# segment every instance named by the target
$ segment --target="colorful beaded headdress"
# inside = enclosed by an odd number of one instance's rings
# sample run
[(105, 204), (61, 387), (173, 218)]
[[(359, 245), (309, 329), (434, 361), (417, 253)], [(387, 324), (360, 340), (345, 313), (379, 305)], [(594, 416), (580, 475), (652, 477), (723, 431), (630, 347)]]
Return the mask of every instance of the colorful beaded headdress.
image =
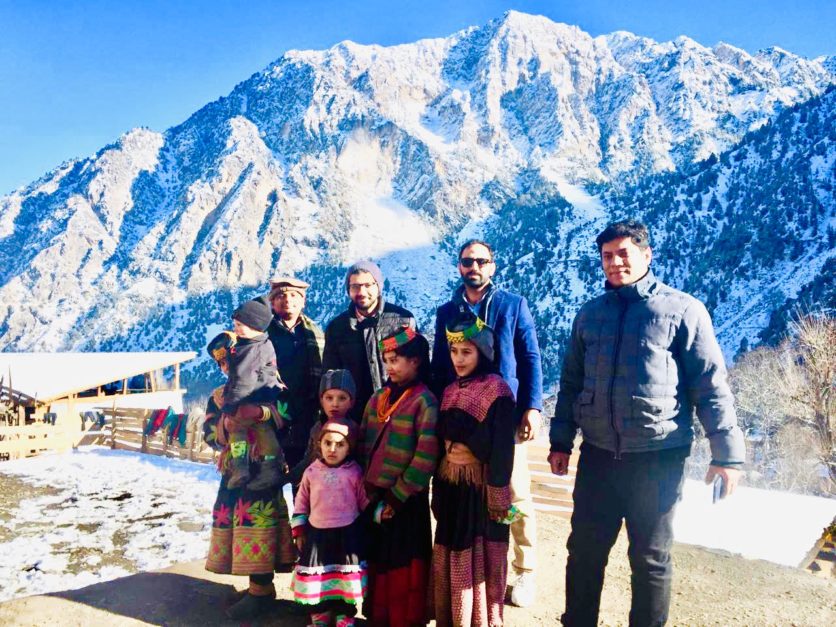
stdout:
[(391, 336), (380, 341), (378, 346), (381, 354), (390, 351), (392, 351), (410, 342), (416, 337), (417, 333), (415, 330), (409, 327), (404, 327), (401, 331)]
[(446, 328), (446, 335), (448, 344), (453, 344), (471, 340), (483, 330), (487, 327), (486, 323), (476, 316), (474, 323), (470, 326), (460, 331), (451, 331)]
[(231, 331), (225, 330), (212, 339), (207, 347), (207, 351), (212, 358), (217, 362), (221, 362), (222, 360), (226, 359), (231, 348), (235, 346), (237, 339), (236, 335)]

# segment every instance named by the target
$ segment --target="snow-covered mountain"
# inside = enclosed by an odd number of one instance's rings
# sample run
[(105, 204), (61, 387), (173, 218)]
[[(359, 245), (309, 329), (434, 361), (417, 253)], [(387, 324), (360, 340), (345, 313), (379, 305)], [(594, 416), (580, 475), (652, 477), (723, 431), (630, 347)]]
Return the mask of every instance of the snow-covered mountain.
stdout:
[[(496, 242), (501, 282), (532, 300), (546, 354), (547, 378), (554, 381), (564, 333), (579, 303), (599, 288), (592, 237), (612, 216), (647, 215), (658, 233), (657, 266), (666, 278), (707, 298), (729, 353), (756, 340), (772, 315), (808, 287), (833, 255), (834, 208), (833, 57), (808, 60), (775, 47), (753, 55), (724, 43), (709, 49), (685, 37), (664, 44), (623, 32), (594, 38), (575, 27), (511, 11), (501, 19), (442, 38), (392, 47), (362, 46), (346, 41), (326, 51), (292, 51), (164, 134), (135, 128), (90, 158), (69, 162), (0, 200), (0, 350), (198, 349), (225, 323), (236, 302), (263, 291), (271, 275), (292, 271), (312, 281), (309, 312), (324, 322), (345, 305), (341, 268), (361, 256), (379, 260), (387, 276), (386, 295), (416, 311), (425, 329), (455, 279), (455, 243), (469, 235), (483, 235)], [(202, 362), (191, 370), (193, 381), (209, 372)], [(777, 235), (764, 225), (790, 225)]]

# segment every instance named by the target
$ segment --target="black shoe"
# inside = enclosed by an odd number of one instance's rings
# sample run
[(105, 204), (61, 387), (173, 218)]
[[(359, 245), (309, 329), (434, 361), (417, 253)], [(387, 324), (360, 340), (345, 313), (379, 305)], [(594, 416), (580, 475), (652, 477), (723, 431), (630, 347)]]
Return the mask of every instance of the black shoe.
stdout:
[(248, 593), (239, 601), (226, 610), (226, 614), (230, 619), (239, 621), (253, 619), (267, 612), (273, 605), (275, 601), (273, 595), (257, 596)]
[(255, 491), (269, 489), (279, 485), (282, 478), (278, 463), (274, 460), (266, 460), (255, 464), (258, 468), (258, 472), (253, 479), (246, 483), (248, 490)]

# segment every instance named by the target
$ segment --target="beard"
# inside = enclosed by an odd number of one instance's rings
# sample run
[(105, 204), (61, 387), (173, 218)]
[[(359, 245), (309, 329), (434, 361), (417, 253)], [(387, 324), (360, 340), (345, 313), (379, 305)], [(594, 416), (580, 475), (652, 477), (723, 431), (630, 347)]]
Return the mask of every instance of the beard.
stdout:
[(487, 284), (490, 279), (481, 275), (465, 275), (461, 277), (463, 281), (467, 286), (475, 288), (480, 288)]

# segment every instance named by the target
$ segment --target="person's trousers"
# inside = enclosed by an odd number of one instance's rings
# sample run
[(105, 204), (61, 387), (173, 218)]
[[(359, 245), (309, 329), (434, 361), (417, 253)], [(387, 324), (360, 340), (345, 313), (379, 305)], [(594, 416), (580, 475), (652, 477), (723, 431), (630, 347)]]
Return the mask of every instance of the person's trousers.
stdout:
[(594, 627), (597, 623), (602, 586), (609, 553), (625, 520), (629, 544), (628, 555), (631, 567), (632, 596), (629, 623), (631, 627), (661, 626), (667, 622), (670, 604), (672, 569), (670, 551), (673, 540), (672, 524), (675, 506), (681, 495), (685, 461), (690, 451), (688, 447), (644, 453), (625, 454), (617, 461), (613, 453), (583, 443), (573, 494), (574, 501), (566, 571), (566, 611), (562, 618), (563, 624), (575, 627)]
[(510, 485), (512, 496), (512, 503), (525, 515), (509, 526), (513, 540), (513, 549), (514, 557), (512, 566), (517, 574), (534, 570), (536, 566), (536, 515), (531, 492), (531, 477), (528, 462), (528, 447), (527, 442), (517, 442), (515, 446), (513, 466)]

